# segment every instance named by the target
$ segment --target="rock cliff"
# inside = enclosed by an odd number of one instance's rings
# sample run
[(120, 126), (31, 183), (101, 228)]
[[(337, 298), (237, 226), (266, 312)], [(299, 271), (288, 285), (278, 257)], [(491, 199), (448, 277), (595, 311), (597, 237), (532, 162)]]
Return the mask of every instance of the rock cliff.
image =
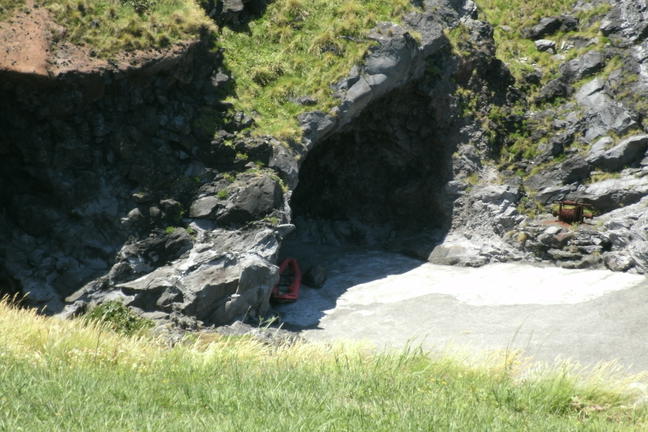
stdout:
[[(267, 288), (273, 284), (277, 272), (273, 263), (277, 240), (276, 229), (227, 230), (228, 225), (239, 225), (277, 212), (280, 218), (284, 203), (279, 177), (259, 169), (230, 180), (223, 179), (228, 170), (242, 170), (233, 148), (218, 149), (209, 141), (216, 128), (237, 128), (235, 120), (226, 117), (227, 106), (220, 101), (227, 91), (228, 78), (221, 68), (221, 57), (206, 40), (174, 47), (133, 67), (109, 66), (83, 71), (61, 72), (50, 76), (27, 75), (5, 70), (0, 84), (1, 108), (0, 174), (2, 205), (0, 212), (1, 251), (4, 279), (28, 294), (29, 302), (49, 313), (61, 313), (66, 303), (72, 303), (76, 312), (90, 301), (121, 297), (146, 312), (177, 312), (209, 322), (224, 322), (239, 312), (215, 311), (214, 303), (228, 310), (267, 306)], [(271, 145), (264, 141), (254, 144), (259, 152), (271, 153)], [(195, 196), (210, 195), (214, 200), (199, 199), (191, 205)], [(237, 306), (237, 296), (245, 297), (245, 307)], [(190, 216), (201, 217), (200, 222), (192, 226)]]
[[(331, 111), (300, 114), (301, 142), (251, 134), (249, 113), (236, 112), (223, 100), (233, 94), (233, 81), (209, 38), (172, 48), (131, 66), (122, 64), (36, 75), (4, 69), (0, 75), (0, 291), (29, 293), (28, 300), (48, 313), (70, 315), (107, 300), (121, 300), (144, 315), (189, 327), (223, 323), (267, 313), (270, 288), (278, 281), (277, 259), (285, 236), (312, 244), (352, 244), (391, 249), (437, 263), (476, 266), (494, 261), (537, 260), (575, 268), (605, 266), (613, 270), (645, 273), (648, 269), (646, 198), (648, 190), (647, 126), (648, 62), (645, 0), (613, 2), (576, 2), (570, 14), (543, 18), (520, 32), (541, 50), (553, 52), (551, 71), (537, 65), (520, 80), (498, 58), (494, 30), (472, 0), (425, 0), (399, 24), (381, 23), (368, 36), (374, 42), (361, 63), (333, 86), (338, 103)], [(549, 205), (562, 198), (589, 202), (598, 213), (593, 223), (574, 227), (552, 224)], [(206, 5), (221, 24), (239, 26), (263, 11), (266, 2), (212, 2)], [(570, 35), (595, 24), (598, 28), (590, 40)], [(521, 136), (532, 150), (518, 151)]]

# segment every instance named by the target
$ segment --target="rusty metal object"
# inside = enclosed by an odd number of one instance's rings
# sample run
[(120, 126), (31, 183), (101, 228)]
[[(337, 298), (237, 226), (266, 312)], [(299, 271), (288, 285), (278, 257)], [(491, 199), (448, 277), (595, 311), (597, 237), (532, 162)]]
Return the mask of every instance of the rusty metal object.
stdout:
[(567, 223), (583, 223), (585, 218), (593, 219), (593, 213), (591, 208), (585, 204), (580, 202), (564, 200), (566, 201), (559, 201), (552, 209), (552, 214), (558, 217), (559, 221)]

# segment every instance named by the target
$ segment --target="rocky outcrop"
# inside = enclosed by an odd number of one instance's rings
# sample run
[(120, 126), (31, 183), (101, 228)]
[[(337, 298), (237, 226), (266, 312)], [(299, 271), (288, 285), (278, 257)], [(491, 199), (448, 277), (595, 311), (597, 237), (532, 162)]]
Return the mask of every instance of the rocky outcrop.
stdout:
[[(504, 235), (527, 219), (517, 211), (517, 204), (522, 196), (519, 186), (500, 184), (491, 185), (467, 187), (456, 198), (454, 205), (453, 229), (440, 245), (436, 246), (429, 256), (428, 261), (437, 264), (476, 267), (492, 262), (504, 262), (514, 260), (521, 260), (525, 258), (525, 254), (511, 247), (503, 239)], [(451, 183), (449, 187), (458, 187)]]
[(239, 225), (261, 219), (271, 213), (274, 209), (281, 208), (283, 204), (283, 192), (278, 181), (267, 174), (252, 173), (241, 175), (231, 184), (219, 190), (220, 194), (215, 194), (211, 191), (192, 202), (189, 212), (189, 217), (213, 220), (222, 225)]
[[(531, 258), (552, 261), (559, 265), (579, 268), (605, 266), (616, 271), (645, 272), (643, 236), (631, 230), (628, 220), (635, 220), (639, 206), (648, 194), (645, 183), (647, 148), (646, 133), (648, 108), (642, 101), (648, 94), (648, 56), (645, 50), (645, 22), (647, 7), (646, 2), (610, 1), (610, 10), (601, 19), (601, 32), (610, 38), (611, 43), (602, 48), (590, 50), (558, 66), (560, 76), (543, 87), (535, 103), (553, 102), (554, 106), (545, 106), (526, 117), (531, 136), (544, 141), (541, 154), (525, 164), (525, 192), (540, 210), (540, 218), (528, 220), (516, 228), (511, 237), (524, 239), (522, 250), (531, 253)], [(596, 214), (593, 223), (574, 228), (561, 227), (558, 233), (548, 232), (559, 228), (546, 226), (551, 220), (545, 212), (554, 201), (563, 199), (577, 200), (591, 205)], [(531, 30), (540, 30), (545, 25), (557, 29), (557, 22), (552, 18), (543, 20)], [(578, 2), (575, 12), (591, 9), (596, 6)], [(562, 52), (575, 48), (565, 45), (555, 58), (560, 61)], [(597, 38), (582, 42), (583, 46), (595, 46)], [(619, 58), (624, 60), (615, 66), (614, 61)], [(632, 237), (632, 242), (618, 240)], [(595, 5), (609, 3), (602, 0)], [(521, 242), (511, 241), (514, 246)]]
[(637, 44), (644, 40), (648, 37), (648, 3), (644, 0), (622, 0), (614, 2), (614, 6), (611, 11), (604, 19), (601, 23), (601, 31), (604, 35), (616, 38), (619, 43), (626, 44)]
[[(104, 302), (108, 299), (118, 299), (129, 306), (137, 308), (146, 316), (158, 319), (164, 318), (183, 326), (195, 325), (195, 320), (209, 324), (225, 324), (235, 319), (267, 312), (269, 307), (269, 292), (278, 280), (278, 272), (275, 264), (279, 238), (273, 229), (237, 231), (219, 229), (204, 223), (191, 223), (190, 228), (194, 234), (193, 244), (185, 250), (179, 259), (169, 261), (149, 271), (139, 272), (143, 276), (133, 279), (132, 274), (133, 264), (143, 264), (135, 260), (145, 258), (131, 249), (123, 248), (119, 255), (118, 261), (107, 275), (89, 284), (66, 299), (69, 304), (65, 314), (81, 312), (88, 304)], [(151, 247), (141, 249), (150, 254)], [(185, 232), (180, 227), (175, 232)]]
[(575, 82), (592, 75), (602, 70), (606, 64), (606, 59), (603, 53), (594, 49), (593, 51), (589, 51), (582, 56), (564, 63), (560, 67), (560, 71), (564, 80), (568, 82)]
[(611, 249), (611, 242), (605, 233), (600, 232), (597, 228), (589, 226), (582, 226), (577, 229), (573, 229), (557, 223), (550, 219), (544, 219), (522, 224), (506, 236), (511, 246), (517, 248), (522, 252), (528, 253), (530, 257), (534, 257), (551, 262), (555, 265), (565, 268), (575, 269), (603, 267), (603, 255)]
[[(647, 157), (645, 139), (647, 109), (640, 99), (648, 94), (643, 29), (640, 18), (646, 9), (631, 2), (615, 2), (606, 16), (578, 15), (606, 2), (601, 0), (594, 4), (577, 3), (573, 14), (543, 18), (524, 31), (524, 35), (555, 54), (554, 80), (544, 81), (541, 69), (527, 75), (524, 82), (514, 83), (504, 66), (496, 58), (491, 26), (481, 21), (473, 2), (444, 2), (442, 11), (423, 1), (423, 12), (409, 16), (404, 26), (381, 24), (371, 36), (377, 43), (351, 74), (334, 86), (341, 103), (329, 113), (314, 112), (301, 116), (304, 133), (298, 184), (291, 198), (298, 238), (306, 242), (337, 244), (351, 243), (385, 247), (442, 264), (477, 266), (494, 261), (539, 260), (570, 268), (605, 267), (622, 271), (644, 272), (639, 251), (631, 258), (622, 242), (614, 241), (607, 223), (595, 222), (609, 214), (623, 218), (621, 210), (632, 209), (648, 194), (644, 184)], [(557, 224), (549, 213), (552, 202), (566, 198), (592, 204), (597, 215), (593, 223), (574, 227)], [(511, 132), (526, 135), (536, 151), (513, 162), (508, 170), (496, 165), (501, 148), (512, 143)], [(613, 42), (604, 46), (597, 37), (570, 36), (571, 32), (587, 29), (598, 19), (604, 20), (602, 30)], [(451, 52), (441, 28), (461, 26), (460, 55)], [(523, 91), (538, 90), (525, 107)], [(420, 44), (409, 35), (415, 31), (422, 35)], [(640, 251), (642, 239), (632, 249)], [(578, 48), (579, 55), (565, 55)], [(630, 59), (619, 65), (617, 58)], [(552, 37), (564, 39), (556, 45)]]
[(585, 139), (591, 141), (605, 135), (611, 131), (618, 135), (624, 135), (632, 129), (636, 128), (637, 124), (632, 113), (620, 103), (614, 100), (605, 90), (605, 83), (601, 78), (596, 78), (582, 87), (575, 96), (577, 102), (587, 110), (588, 123), (589, 125), (585, 133)]
[(642, 170), (633, 170), (632, 169), (621, 172), (618, 178), (613, 178), (586, 185), (582, 185), (575, 191), (567, 195), (567, 198), (584, 202), (589, 203), (602, 214), (618, 208), (633, 204), (641, 199), (648, 194), (648, 173)]
[(644, 159), (648, 145), (648, 135), (642, 134), (628, 137), (612, 148), (606, 148), (606, 143), (613, 143), (610, 139), (603, 139), (598, 141), (593, 145), (587, 158), (587, 162), (602, 170), (615, 172), (632, 165), (637, 165)]
[[(220, 102), (229, 89), (228, 76), (220, 66), (220, 53), (209, 52), (209, 40), (174, 48), (136, 68), (106, 67), (82, 73), (65, 72), (46, 78), (6, 74), (0, 86), (1, 99), (12, 103), (1, 106), (0, 173), (2, 207), (0, 211), (0, 256), (6, 278), (28, 295), (28, 301), (49, 313), (75, 314), (93, 304), (116, 298), (158, 318), (169, 318), (188, 325), (199, 322), (220, 324), (267, 309), (269, 293), (277, 277), (276, 254), (283, 231), (277, 227), (284, 217), (283, 171), (256, 165), (291, 166), (281, 162), (281, 144), (267, 139), (238, 140), (228, 147), (221, 144), (238, 127), (245, 127), (245, 116), (226, 114), (228, 107)], [(255, 158), (249, 161), (237, 157), (238, 153)]]
[[(404, 27), (382, 24), (369, 36), (378, 42), (361, 64), (335, 86), (341, 103), (329, 115), (315, 111), (301, 117), (307, 154), (300, 168), (299, 182), (291, 201), (298, 237), (305, 242), (336, 244), (350, 243), (390, 248), (425, 259), (450, 229), (458, 207), (453, 205), (457, 192), (445, 187), (455, 174), (465, 176), (479, 168), (480, 160), (495, 149), (481, 130), (478, 118), (464, 118), (460, 103), (455, 93), (460, 85), (470, 87), (494, 104), (502, 105), (510, 95), (512, 78), (495, 55), (492, 29), (488, 24), (474, 19), (477, 11), (471, 1), (458, 6), (447, 5), (444, 14), (431, 5), (424, 7), (424, 12), (408, 16)], [(457, 24), (467, 29), (470, 55), (463, 58), (454, 56), (443, 29)], [(422, 34), (420, 44), (409, 35), (414, 32)], [(503, 208), (502, 220), (512, 215)], [(481, 74), (471, 74), (474, 69), (479, 69)]]
[(578, 27), (578, 19), (572, 16), (565, 15), (561, 16), (544, 17), (535, 25), (529, 28), (523, 30), (523, 37), (534, 40), (538, 40), (560, 31), (566, 32), (576, 30)]
[(371, 49), (362, 65), (353, 69), (350, 75), (338, 83), (334, 87), (341, 102), (331, 113), (313, 112), (303, 115), (300, 119), (304, 132), (304, 139), (307, 149), (324, 140), (354, 120), (371, 104), (395, 89), (422, 76), (425, 70), (425, 58), (449, 45), (443, 34), (443, 25), (437, 21), (435, 26), (426, 21), (427, 29), (423, 45), (417, 43), (406, 28), (390, 23), (383, 23), (368, 36), (378, 43)]
[[(646, 9), (633, 2), (615, 2), (603, 22), (604, 32), (614, 41), (602, 49), (583, 49), (598, 44), (597, 39), (587, 40), (570, 39), (569, 33), (595, 21), (581, 22), (576, 17), (579, 11), (594, 7), (578, 3), (573, 15), (543, 18), (535, 25), (523, 31), (524, 36), (535, 41), (540, 50), (555, 50), (558, 76), (539, 89), (532, 101), (539, 109), (528, 109), (523, 131), (537, 147), (536, 155), (512, 164), (516, 169), (504, 171), (479, 163), (492, 155), (479, 152), (474, 136), (481, 128), (472, 129), (472, 145), (457, 147), (463, 155), (455, 155), (451, 162), (456, 178), (449, 181), (445, 198), (453, 202), (452, 225), (444, 239), (429, 256), (430, 261), (441, 264), (476, 266), (494, 261), (539, 260), (570, 268), (607, 267), (617, 271), (644, 272), (645, 265), (637, 262), (642, 257), (642, 236), (635, 236), (624, 228), (623, 236), (639, 239), (632, 245), (614, 240), (622, 234), (610, 232), (607, 220), (609, 213), (614, 218), (625, 218), (623, 209), (634, 209), (648, 193), (644, 185), (647, 157), (645, 139), (647, 108), (640, 101), (648, 92), (643, 30), (640, 18)], [(549, 213), (552, 202), (564, 199), (581, 201), (595, 208), (595, 222), (577, 227), (560, 226)], [(523, 89), (542, 83), (542, 70), (523, 83), (515, 83)], [(584, 53), (565, 61), (564, 53), (577, 47)], [(610, 72), (616, 56), (630, 60)], [(566, 35), (558, 46), (551, 38), (558, 31)], [(636, 215), (636, 210), (628, 210), (628, 220)], [(468, 183), (462, 172), (470, 173), (472, 180)], [(629, 247), (636, 251), (630, 258)], [(505, 191), (516, 191), (512, 196)]]
[(644, 274), (648, 273), (648, 214), (646, 210), (648, 206), (648, 198), (644, 197), (641, 201), (623, 208), (612, 211), (600, 217), (599, 221), (606, 233), (612, 245), (612, 250), (603, 256), (606, 266), (615, 271), (634, 271)]
[[(366, 133), (352, 151), (366, 151), (371, 139), (388, 145), (384, 132), (396, 141), (397, 147), (383, 146), (359, 172), (391, 170), (396, 175), (373, 185), (364, 201), (386, 231), (377, 231), (357, 205), (344, 215), (347, 225), (334, 223), (336, 232), (354, 237), (353, 224), (379, 241), (395, 240), (386, 233), (411, 218), (411, 231), (426, 224), (431, 228), (448, 226), (451, 210), (444, 186), (451, 174), (450, 159), (454, 146), (441, 140), (447, 130), (461, 137), (457, 121), (461, 122), (449, 86), (451, 74), (466, 80), (464, 71), (472, 66), (455, 62), (443, 30), (465, 16), (478, 46), (482, 37), (492, 38), (491, 28), (473, 19), (475, 6), (468, 3), (459, 7), (443, 6), (443, 13), (432, 5), (408, 17), (406, 28), (383, 23), (369, 36), (377, 42), (360, 65), (335, 87), (341, 103), (331, 114), (312, 113), (303, 117), (304, 147), (286, 145), (268, 137), (252, 137), (234, 133), (251, 122), (242, 112), (230, 117), (228, 106), (220, 102), (231, 87), (218, 53), (207, 53), (206, 44), (196, 43), (172, 56), (156, 58), (132, 68), (106, 67), (83, 74), (68, 72), (34, 82), (12, 75), (1, 88), (3, 99), (14, 101), (10, 111), (4, 106), (0, 152), (2, 156), (2, 260), (8, 276), (29, 294), (29, 301), (51, 313), (75, 314), (100, 301), (118, 299), (154, 318), (171, 320), (181, 325), (218, 324), (267, 311), (269, 293), (277, 278), (276, 258), (281, 239), (291, 231), (288, 204), (301, 172), (303, 185), (323, 178), (311, 164), (322, 164), (346, 142)], [(492, 45), (476, 58), (496, 83), (504, 70), (494, 58)], [(412, 120), (405, 101), (411, 97), (418, 99), (420, 118)], [(299, 187), (293, 202), (296, 209), (318, 207), (307, 205), (301, 208)], [(393, 194), (393, 204), (371, 200)], [(385, 108), (394, 116), (390, 124), (383, 124)], [(340, 171), (334, 176), (341, 182), (352, 180)], [(358, 196), (352, 193), (341, 203), (353, 203)], [(429, 98), (439, 98), (440, 106), (428, 106)], [(438, 61), (443, 77), (429, 67)], [(424, 124), (433, 115), (437, 130)], [(411, 37), (412, 30), (421, 33), (420, 42)], [(429, 196), (423, 206), (419, 197)]]

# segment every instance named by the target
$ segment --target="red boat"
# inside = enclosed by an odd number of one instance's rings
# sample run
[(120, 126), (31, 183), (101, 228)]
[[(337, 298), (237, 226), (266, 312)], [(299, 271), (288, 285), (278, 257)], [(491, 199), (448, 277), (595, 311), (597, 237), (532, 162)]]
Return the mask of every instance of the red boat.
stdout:
[(296, 301), (299, 296), (299, 291), (301, 286), (302, 274), (297, 260), (292, 258), (286, 258), (281, 264), (279, 269), (280, 273), (280, 281), (273, 287), (271, 295), (271, 300), (278, 303), (288, 303)]

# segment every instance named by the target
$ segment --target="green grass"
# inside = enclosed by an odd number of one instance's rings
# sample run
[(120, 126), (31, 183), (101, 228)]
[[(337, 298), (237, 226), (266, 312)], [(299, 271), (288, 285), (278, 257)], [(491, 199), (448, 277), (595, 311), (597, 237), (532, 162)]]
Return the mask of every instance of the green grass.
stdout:
[[(317, 109), (327, 111), (337, 104), (329, 86), (348, 74), (353, 65), (358, 64), (371, 43), (365, 36), (380, 21), (397, 21), (402, 14), (411, 8), (407, 0), (278, 0), (269, 4), (263, 17), (250, 23), (250, 33), (223, 29), (219, 43), (224, 49), (226, 66), (232, 71), (236, 81), (236, 95), (230, 100), (237, 109), (253, 115), (257, 124), (256, 133), (273, 135), (281, 138), (296, 137), (300, 134), (296, 117), (300, 113)], [(317, 100), (316, 106), (303, 106), (293, 101), (304, 96)]]
[(214, 26), (194, 0), (37, 0), (48, 8), (56, 22), (67, 29), (63, 34), (55, 35), (55, 42), (61, 40), (88, 46), (100, 57), (111, 57), (123, 51), (137, 50), (153, 48), (163, 48), (178, 42), (196, 39), (201, 29)]
[(506, 431), (642, 431), (648, 427), (647, 408), (632, 408), (633, 399), (627, 391), (629, 379), (605, 380), (603, 372), (577, 377), (567, 365), (553, 371), (529, 366), (514, 356), (488, 358), (482, 362), (428, 356), (418, 351), (377, 354), (359, 347), (304, 345), (268, 347), (247, 338), (229, 339), (212, 335), (192, 338), (193, 342), (167, 348), (149, 337), (125, 337), (100, 326), (47, 318), (0, 303), (0, 431), (182, 431), (205, 430), (228, 431)]
[(25, 3), (25, 0), (0, 0), (0, 21), (1, 21), (11, 16), (14, 10), (21, 6)]
[(109, 301), (93, 308), (84, 317), (85, 320), (101, 323), (111, 330), (128, 336), (141, 334), (153, 326), (153, 322), (138, 316), (120, 302), (116, 301)]
[[(532, 2), (521, 0), (477, 0), (476, 2), (485, 15), (486, 19), (494, 26), (498, 57), (506, 63), (517, 80), (521, 79), (524, 74), (538, 67), (544, 71), (543, 83), (558, 76), (557, 63), (552, 57), (552, 53), (537, 51), (533, 41), (522, 38), (522, 30), (535, 24), (543, 17), (572, 13), (576, 0), (540, 0)], [(564, 53), (567, 60), (574, 58), (590, 50), (602, 48), (608, 40), (599, 33), (599, 23), (594, 20), (608, 11), (611, 5), (604, 5), (585, 12), (581, 12), (577, 16), (581, 21), (581, 30), (567, 33), (559, 32), (547, 37), (557, 42), (558, 47), (569, 37), (579, 37), (588, 38), (599, 37), (599, 43), (594, 46), (590, 46), (579, 49), (572, 49)], [(507, 32), (502, 26), (509, 26), (511, 30)]]

